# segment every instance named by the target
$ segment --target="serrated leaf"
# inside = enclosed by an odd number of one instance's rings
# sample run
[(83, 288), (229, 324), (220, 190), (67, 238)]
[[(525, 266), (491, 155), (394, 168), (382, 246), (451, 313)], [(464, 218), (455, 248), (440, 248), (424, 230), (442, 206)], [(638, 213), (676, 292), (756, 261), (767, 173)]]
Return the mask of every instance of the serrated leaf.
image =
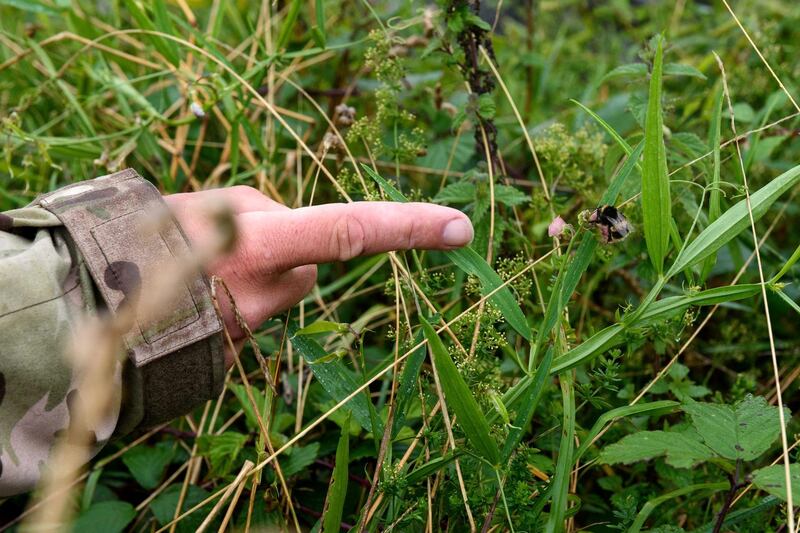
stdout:
[[(666, 276), (670, 277), (710, 256), (733, 239), (750, 225), (750, 221), (746, 198), (742, 200), (726, 211), (715, 221), (708, 226), (690, 243), (684, 248), (670, 268)], [(800, 182), (800, 166), (796, 166), (775, 178), (750, 196), (750, 204), (754, 221), (758, 221), (768, 210), (773, 203), (784, 193)]]
[[(787, 500), (786, 482), (785, 475), (785, 467), (782, 463), (756, 470), (752, 475), (752, 481), (755, 486), (764, 491), (785, 501)], [(800, 464), (794, 463), (789, 465), (789, 471), (792, 490), (792, 501), (796, 502), (800, 501)]]
[(469, 182), (463, 181), (448, 185), (439, 191), (433, 199), (437, 203), (458, 203), (465, 204), (475, 201), (476, 191), (475, 185)]
[(677, 468), (689, 468), (696, 464), (714, 457), (713, 451), (702, 443), (697, 435), (692, 432), (643, 431), (626, 436), (621, 440), (604, 448), (599, 457), (600, 463), (611, 464), (621, 463), (628, 464), (663, 456), (668, 464)]
[(661, 103), (662, 49), (662, 40), (659, 36), (657, 40), (657, 48), (650, 82), (645, 129), (644, 153), (642, 167), (642, 191), (641, 195), (643, 218), (644, 234), (650, 259), (657, 273), (661, 274), (669, 243), (669, 230), (672, 218), (670, 190), (663, 133), (663, 124)]
[(499, 461), (499, 451), (495, 441), (491, 436), (489, 426), (475, 399), (451, 358), (446, 348), (434, 329), (424, 318), (420, 316), (424, 333), (427, 340), (433, 363), (438, 374), (448, 407), (456, 414), (458, 423), (463, 430), (469, 441), (481, 455), (491, 463), (496, 465)]
[(502, 185), (495, 185), (494, 196), (495, 194), (495, 201), (511, 207), (524, 204), (530, 201), (530, 197), (518, 189), (512, 186)]
[(208, 458), (211, 465), (211, 470), (210, 475), (215, 476), (222, 476), (226, 475), (236, 466), (238, 457), (249, 437), (248, 435), (242, 434), (232, 431), (227, 431), (218, 435), (203, 435), (198, 438), (198, 452)]
[(769, 405), (763, 397), (748, 396), (733, 406), (722, 404), (691, 402), (684, 404), (682, 409), (691, 416), (693, 425), (707, 446), (723, 457), (734, 460), (750, 461), (756, 459), (769, 449), (781, 433), (778, 408)]

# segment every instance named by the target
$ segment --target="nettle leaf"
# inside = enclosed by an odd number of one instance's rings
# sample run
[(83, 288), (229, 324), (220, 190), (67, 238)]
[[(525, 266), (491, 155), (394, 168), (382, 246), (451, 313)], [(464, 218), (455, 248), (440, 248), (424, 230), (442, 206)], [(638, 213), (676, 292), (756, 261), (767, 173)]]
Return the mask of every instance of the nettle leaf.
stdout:
[(693, 424), (707, 446), (723, 457), (734, 460), (740, 459), (747, 461), (756, 459), (769, 449), (780, 434), (780, 424), (778, 408), (769, 405), (763, 397), (748, 396), (733, 406), (721, 404), (690, 402), (683, 405), (682, 409), (691, 416)]
[[(785, 469), (784, 464), (776, 464), (755, 471), (752, 475), (752, 481), (755, 486), (764, 491), (785, 501), (787, 500)], [(800, 501), (800, 464), (793, 463), (789, 467), (790, 480), (792, 489), (792, 499), (794, 503)]]
[(473, 183), (463, 181), (448, 185), (439, 191), (433, 199), (437, 203), (459, 203), (466, 204), (474, 201), (476, 196), (476, 189)]
[(495, 185), (494, 193), (496, 202), (502, 203), (507, 206), (515, 206), (527, 203), (530, 199), (529, 196), (513, 186), (501, 185)]
[(203, 435), (198, 440), (198, 452), (209, 459), (211, 466), (210, 476), (223, 476), (230, 472), (235, 465), (238, 457), (249, 437), (246, 435), (231, 431), (227, 431), (218, 435)]
[(139, 445), (125, 453), (122, 457), (122, 461), (127, 467), (139, 485), (146, 489), (154, 489), (159, 483), (163, 475), (165, 469), (172, 459), (174, 454), (173, 446), (169, 443), (160, 443), (154, 446)]
[(607, 464), (614, 464), (618, 463), (629, 464), (658, 457), (664, 456), (667, 464), (677, 468), (688, 468), (714, 457), (714, 452), (702, 443), (699, 437), (694, 431), (689, 430), (681, 432), (653, 431), (643, 431), (629, 435), (617, 442), (606, 447), (599, 456), (599, 462)]

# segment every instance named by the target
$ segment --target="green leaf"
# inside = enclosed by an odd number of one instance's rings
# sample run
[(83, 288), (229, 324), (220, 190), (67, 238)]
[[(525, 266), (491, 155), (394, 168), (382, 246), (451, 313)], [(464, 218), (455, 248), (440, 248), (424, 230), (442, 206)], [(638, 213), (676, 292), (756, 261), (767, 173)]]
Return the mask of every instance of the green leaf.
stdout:
[(342, 430), (337, 447), (335, 464), (326, 500), (324, 513), (322, 519), (323, 521), (322, 532), (336, 532), (340, 531), (342, 515), (346, 497), (348, 484), (349, 446), (349, 432)]
[(629, 63), (631, 64), (620, 65), (609, 72), (603, 77), (602, 81), (623, 77), (644, 77), (647, 73), (647, 66), (643, 63)]
[(298, 329), (293, 335), (312, 335), (322, 333), (346, 333), (350, 331), (348, 324), (321, 320), (319, 320), (303, 328)]
[[(697, 236), (679, 255), (667, 273), (667, 278), (699, 262), (712, 255), (749, 226), (750, 222), (746, 199), (743, 199), (726, 211)], [(750, 196), (750, 203), (752, 210), (753, 220), (758, 221), (781, 195), (797, 184), (800, 179), (800, 166), (795, 166), (771, 181)]]
[(458, 422), (470, 442), (482, 456), (492, 464), (499, 464), (499, 452), (496, 444), (490, 433), (490, 428), (469, 388), (453, 362), (446, 348), (433, 328), (424, 318), (420, 316), (423, 329), (430, 350), (432, 361), (438, 374), (448, 406), (456, 414)]
[(700, 441), (699, 437), (694, 431), (678, 432), (654, 431), (642, 431), (627, 436), (617, 442), (606, 447), (599, 456), (599, 462), (607, 464), (629, 464), (658, 457), (665, 456), (667, 464), (677, 468), (689, 468), (696, 464), (714, 457), (714, 452)]
[(750, 461), (756, 459), (769, 449), (780, 434), (779, 408), (769, 405), (763, 397), (748, 396), (733, 406), (721, 404), (690, 402), (683, 405), (682, 409), (691, 416), (693, 425), (707, 446), (723, 457), (734, 460)]
[(136, 515), (136, 511), (131, 504), (123, 501), (115, 500), (111, 501), (106, 501), (93, 504), (88, 510), (80, 514), (72, 527), (72, 531), (83, 533), (114, 533), (124, 531), (126, 527), (133, 519)]
[[(243, 384), (231, 383), (228, 387), (234, 394), (240, 403), (242, 410), (244, 411), (247, 422), (248, 428), (254, 431), (259, 431), (260, 427), (256, 413), (250, 400), (245, 387)], [(260, 413), (266, 413), (266, 397), (264, 393), (253, 386), (251, 390), (256, 407)]]
[[(785, 501), (787, 500), (787, 496), (785, 472), (785, 468), (784, 464), (776, 464), (755, 471), (752, 475), (752, 481), (755, 486), (764, 491)], [(800, 501), (800, 464), (794, 463), (789, 465), (789, 469), (792, 492), (792, 501), (796, 502)]]
[(442, 469), (454, 461), (454, 460), (461, 455), (457, 450), (449, 452), (445, 455), (431, 460), (428, 462), (416, 468), (406, 476), (406, 482), (408, 486), (412, 486), (416, 484)]
[(160, 443), (155, 446), (139, 445), (128, 451), (122, 455), (122, 460), (140, 486), (146, 489), (153, 489), (157, 487), (163, 475), (165, 469), (172, 460), (174, 453), (173, 446), (168, 443)]
[(512, 186), (502, 185), (495, 185), (494, 196), (495, 194), (495, 201), (511, 207), (525, 204), (530, 201), (530, 197), (518, 189)]
[(625, 406), (604, 412), (597, 420), (588, 433), (575, 453), (573, 459), (573, 464), (577, 463), (606, 425), (617, 419), (630, 416), (648, 413), (662, 412), (671, 412), (681, 404), (674, 401), (665, 400), (659, 401)]
[(694, 77), (702, 80), (706, 80), (706, 76), (696, 68), (690, 65), (674, 63), (666, 63), (663, 68), (663, 74), (666, 76), (679, 76)]
[[(709, 129), (708, 142), (713, 152), (713, 163), (711, 177), (710, 181), (708, 185), (712, 187), (709, 194), (709, 200), (708, 223), (710, 224), (718, 219), (721, 213), (721, 201), (720, 178), (721, 161), (720, 150), (721, 124), (721, 114), (723, 102), (723, 88), (719, 87), (716, 93), (713, 113)], [(710, 255), (705, 258), (701, 271), (700, 282), (705, 281), (716, 263), (716, 255)]]
[(490, 93), (482, 93), (478, 99), (478, 107), (477, 111), (479, 116), (485, 119), (494, 119), (496, 112), (496, 105), (494, 99)]
[[(426, 355), (426, 347), (422, 345), (411, 353), (405, 362), (395, 397), (395, 411), (393, 423), (392, 436), (396, 436), (405, 423), (407, 413), (409, 406), (416, 395), (416, 386), (420, 371)], [(423, 335), (421, 329), (414, 337), (413, 345), (420, 344)]]
[(552, 346), (546, 353), (534, 376), (528, 375), (521, 381), (522, 387), (511, 394), (507, 394), (502, 400), (507, 405), (514, 403), (519, 406), (513, 426), (509, 430), (502, 452), (503, 462), (507, 462), (513, 452), (521, 440), (525, 431), (532, 419), (542, 394), (543, 389), (549, 378), (549, 372), (552, 364), (554, 351)]
[(529, 325), (516, 300), (507, 285), (501, 289), (495, 290), (503, 284), (502, 278), (486, 263), (486, 261), (470, 247), (445, 252), (446, 256), (457, 266), (467, 273), (476, 276), (481, 282), (482, 288), (481, 292), (484, 296), (494, 292), (488, 300), (497, 307), (507, 322), (526, 340), (531, 340), (532, 336)]
[[(281, 463), (282, 471), (285, 477), (290, 477), (304, 470), (315, 461), (319, 454), (320, 442), (314, 442), (306, 446), (298, 446), (292, 447), (290, 453), (286, 454), (286, 459)], [(344, 428), (347, 428), (349, 424), (349, 418), (345, 418), (346, 422)], [(344, 429), (342, 429), (344, 433), (348, 432)]]
[(669, 230), (671, 218), (671, 202), (669, 180), (666, 162), (666, 155), (663, 134), (663, 125), (661, 101), (662, 49), (662, 39), (658, 36), (656, 53), (651, 77), (645, 126), (644, 153), (642, 167), (642, 191), (641, 195), (643, 216), (644, 234), (650, 259), (657, 273), (661, 274), (669, 243)]
[(466, 204), (474, 201), (476, 196), (476, 189), (474, 184), (466, 181), (462, 181), (450, 184), (440, 190), (432, 200), (437, 203), (458, 204)]
[(632, 321), (626, 318), (623, 322), (615, 324), (601, 330), (588, 339), (559, 358), (550, 373), (557, 373), (590, 361), (595, 357), (624, 341), (623, 332), (630, 326), (655, 321), (669, 317), (691, 306), (703, 306), (739, 300), (754, 296), (760, 291), (760, 284), (745, 284), (715, 288), (689, 295), (665, 298), (654, 302), (647, 307), (643, 313), (634, 312), (631, 316), (637, 316), (636, 320)]
[(198, 447), (198, 452), (208, 458), (211, 465), (210, 475), (215, 476), (223, 476), (228, 474), (237, 464), (238, 457), (249, 437), (248, 435), (239, 433), (232, 431), (227, 431), (218, 435), (203, 435), (199, 437), (197, 441)]
[(276, 51), (283, 51), (290, 37), (292, 32), (302, 5), (302, 0), (293, 0), (283, 21), (279, 35), (276, 44)]
[[(498, 274), (471, 248), (467, 247), (462, 249), (445, 252), (449, 260), (468, 274), (476, 276), (481, 282), (483, 295), (495, 292), (489, 299), (500, 311), (508, 323), (524, 338), (530, 341), (532, 337), (527, 321), (512, 293), (507, 285), (496, 291), (504, 283)], [(366, 165), (362, 164), (364, 170), (386, 193), (391, 200), (399, 202), (407, 202), (405, 196), (382, 177)]]
[[(336, 359), (326, 361), (329, 355), (319, 343), (310, 336), (297, 334), (298, 330), (296, 322), (290, 321), (288, 331), (292, 345), (304, 358), (309, 363), (309, 367), (326, 392), (337, 402), (341, 401), (348, 396), (360, 386), (352, 372), (347, 369), (342, 361)], [(379, 427), (373, 428), (370, 410), (374, 408), (367, 395), (369, 390), (365, 390), (363, 394), (356, 395), (346, 403), (347, 408), (351, 410), (355, 419), (368, 432), (372, 432), (376, 435), (382, 434), (383, 430), (380, 420), (376, 418)]]
[[(173, 520), (182, 490), (182, 483), (177, 483), (170, 486), (150, 503), (150, 508), (158, 523), (163, 526)], [(196, 531), (215, 503), (210, 502), (194, 513), (177, 523), (177, 533), (188, 533)], [(206, 491), (195, 485), (189, 485), (181, 508), (182, 512), (189, 509), (203, 501), (209, 495)]]
[[(180, 57), (178, 48), (176, 43), (172, 41), (156, 35), (147, 35), (143, 38), (150, 41), (159, 53), (163, 55), (172, 65), (177, 67), (180, 62)], [(124, 0), (126, 7), (139, 28), (150, 31), (159, 31), (166, 33), (163, 28), (158, 28), (148, 16), (137, 0)]]
[(651, 499), (644, 505), (629, 529), (627, 533), (638, 533), (651, 513), (655, 510), (656, 507), (664, 503), (693, 492), (704, 491), (721, 491), (730, 489), (730, 484), (726, 481), (721, 482), (716, 482), (696, 484), (685, 486)]

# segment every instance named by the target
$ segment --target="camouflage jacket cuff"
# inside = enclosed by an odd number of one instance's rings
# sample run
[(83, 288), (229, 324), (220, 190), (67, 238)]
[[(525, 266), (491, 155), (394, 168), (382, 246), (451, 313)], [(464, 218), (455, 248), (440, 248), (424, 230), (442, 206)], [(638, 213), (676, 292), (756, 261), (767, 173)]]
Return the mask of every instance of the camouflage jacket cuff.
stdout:
[[(68, 186), (43, 196), (37, 200), (38, 205), (57, 216), (73, 239), (104, 302), (113, 314), (128, 308), (144, 308), (146, 301), (152, 301), (165, 286), (163, 278), (172, 266), (189, 259), (191, 253), (187, 239), (173, 216), (158, 216), (169, 212), (157, 188), (130, 169)], [(137, 317), (122, 339), (128, 356), (124, 372), (123, 411), (115, 434), (122, 434), (156, 425), (188, 412), (202, 402), (218, 396), (224, 380), (224, 356), (222, 342), (222, 323), (212, 304), (208, 280), (199, 272), (169, 284), (171, 294), (158, 307), (160, 312)]]

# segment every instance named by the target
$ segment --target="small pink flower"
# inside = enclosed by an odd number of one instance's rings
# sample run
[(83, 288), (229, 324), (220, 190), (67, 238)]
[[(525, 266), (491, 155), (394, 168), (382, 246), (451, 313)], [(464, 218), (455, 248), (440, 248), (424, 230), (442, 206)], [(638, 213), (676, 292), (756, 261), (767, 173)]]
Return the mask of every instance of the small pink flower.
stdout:
[(557, 216), (548, 226), (548, 237), (557, 237), (562, 235), (566, 231), (572, 227), (564, 221), (561, 216)]

